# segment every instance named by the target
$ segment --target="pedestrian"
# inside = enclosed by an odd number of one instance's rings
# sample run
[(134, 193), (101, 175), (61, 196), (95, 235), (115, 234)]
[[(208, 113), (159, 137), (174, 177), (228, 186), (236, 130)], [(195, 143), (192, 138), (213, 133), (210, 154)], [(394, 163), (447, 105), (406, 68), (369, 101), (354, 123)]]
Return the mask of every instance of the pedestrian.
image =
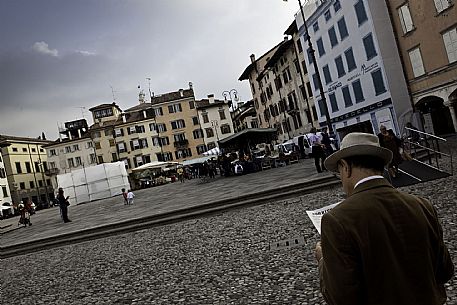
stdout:
[(388, 149), (392, 152), (393, 156), (392, 160), (390, 163), (388, 169), (390, 177), (396, 178), (398, 174), (398, 169), (399, 165), (403, 160), (400, 152), (400, 148), (402, 144), (400, 139), (395, 135), (392, 129), (387, 130), (387, 129), (384, 125), (380, 125), (380, 132), (378, 135), (380, 146)]
[(184, 183), (185, 182), (184, 175), (184, 171), (183, 167), (179, 167), (177, 170), (178, 178), (181, 183)]
[(316, 245), (315, 253), (319, 268), (321, 292), (329, 305), (344, 305), (365, 304), (390, 305), (394, 304), (411, 305), (434, 305), (443, 304), (446, 300), (445, 283), (453, 277), (454, 267), (443, 239), (443, 232), (433, 205), (428, 200), (396, 190), (382, 175), (384, 167), (389, 164), (392, 158), (392, 152), (380, 146), (378, 138), (371, 134), (354, 132), (346, 135), (341, 144), (341, 149), (327, 158), (324, 163), (328, 170), (339, 173), (347, 198), (323, 216), (321, 224), (321, 242)]
[(69, 196), (65, 197), (64, 194), (64, 190), (61, 188), (59, 188), (58, 191), (57, 199), (59, 203), (60, 210), (62, 219), (63, 219), (64, 223), (71, 222), (71, 221), (68, 217), (68, 207), (70, 204), (68, 200), (69, 198)]
[(329, 156), (330, 155), (334, 152), (332, 145), (332, 142), (329, 135), (327, 131), (328, 131), (327, 127), (324, 127), (321, 132), (321, 138), (322, 136), (321, 144), (324, 145), (324, 151), (325, 157)]
[(127, 197), (127, 203), (128, 205), (132, 205), (133, 204), (135, 195), (134, 194), (131, 190), (128, 190)]
[(122, 190), (122, 195), (124, 199), (124, 205), (127, 205), (128, 204), (127, 193), (124, 187), (123, 189), (122, 187), (121, 192)]
[(324, 163), (325, 155), (324, 151), (324, 147), (321, 141), (322, 141), (321, 136), (317, 135), (317, 131), (315, 127), (312, 127), (310, 131), (311, 134), (308, 138), (311, 145), (311, 152), (315, 162), (315, 166), (318, 173), (321, 173), (324, 169), (325, 171)]

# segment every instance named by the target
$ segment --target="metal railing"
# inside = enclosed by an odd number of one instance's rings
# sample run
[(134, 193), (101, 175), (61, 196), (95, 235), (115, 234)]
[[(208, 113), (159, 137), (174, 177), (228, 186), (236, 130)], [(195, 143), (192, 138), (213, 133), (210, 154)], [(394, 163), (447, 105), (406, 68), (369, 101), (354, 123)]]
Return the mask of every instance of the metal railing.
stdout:
[[(449, 146), (447, 140), (441, 137), (415, 129), (407, 127), (403, 128), (408, 131), (409, 135), (403, 139), (404, 150), (411, 154), (415, 159), (423, 159), (427, 160), (429, 165), (436, 168), (440, 170), (440, 160), (444, 157), (449, 158), (450, 166), (450, 174), (453, 175), (453, 165), (452, 150)], [(416, 141), (412, 140), (416, 137)], [(446, 152), (442, 151), (446, 149)]]

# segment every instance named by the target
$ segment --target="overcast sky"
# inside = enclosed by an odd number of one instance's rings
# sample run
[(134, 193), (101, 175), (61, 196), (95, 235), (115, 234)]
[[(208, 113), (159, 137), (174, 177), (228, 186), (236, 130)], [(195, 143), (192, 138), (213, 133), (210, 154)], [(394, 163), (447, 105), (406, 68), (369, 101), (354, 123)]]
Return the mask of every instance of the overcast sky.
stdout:
[(250, 53), (260, 56), (282, 40), (284, 32), (293, 20), (299, 2), (277, 0), (69, 0), (0, 0), (0, 134), (37, 137), (44, 131), (49, 139), (57, 138), (57, 125), (84, 116), (92, 124), (89, 108), (102, 103), (111, 103), (113, 99), (113, 87), (115, 100), (123, 110), (138, 104), (138, 84), (147, 92), (149, 86), (146, 78), (151, 77), (151, 89), (156, 95), (187, 88), (192, 81), (197, 99), (206, 98), (209, 93), (222, 100), (222, 90), (237, 89), (243, 102), (252, 98), (247, 81), (239, 82), (238, 78), (250, 62)]

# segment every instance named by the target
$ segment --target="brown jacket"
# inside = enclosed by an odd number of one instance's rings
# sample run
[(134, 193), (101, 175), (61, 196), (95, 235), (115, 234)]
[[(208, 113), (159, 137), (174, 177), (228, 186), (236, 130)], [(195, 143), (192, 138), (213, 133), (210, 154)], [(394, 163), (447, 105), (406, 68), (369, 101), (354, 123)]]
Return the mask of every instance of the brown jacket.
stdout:
[(383, 179), (375, 179), (359, 184), (353, 194), (331, 211), (323, 216), (321, 237), (323, 257), (319, 265), (322, 294), (329, 305), (368, 305), (372, 304), (381, 305), (434, 305), (443, 304), (446, 299), (444, 284), (453, 276), (454, 268), (449, 253), (443, 241), (442, 229), (439, 223), (435, 209), (427, 200), (408, 194), (399, 192)]

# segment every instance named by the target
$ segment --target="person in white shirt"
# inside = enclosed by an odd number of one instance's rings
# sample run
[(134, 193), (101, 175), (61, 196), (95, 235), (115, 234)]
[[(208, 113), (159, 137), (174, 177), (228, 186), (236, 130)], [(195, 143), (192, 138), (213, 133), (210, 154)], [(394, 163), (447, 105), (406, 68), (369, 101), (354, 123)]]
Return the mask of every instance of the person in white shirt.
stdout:
[(127, 197), (127, 205), (131, 205), (133, 204), (135, 195), (134, 194), (131, 190), (128, 190)]
[(321, 142), (321, 138), (318, 134), (317, 136), (317, 131), (315, 127), (312, 127), (310, 131), (311, 134), (308, 139), (309, 139), (311, 146), (311, 152), (313, 157), (315, 161), (315, 166), (318, 173), (320, 173), (324, 170), (325, 170), (324, 164), (325, 156), (324, 148)]

